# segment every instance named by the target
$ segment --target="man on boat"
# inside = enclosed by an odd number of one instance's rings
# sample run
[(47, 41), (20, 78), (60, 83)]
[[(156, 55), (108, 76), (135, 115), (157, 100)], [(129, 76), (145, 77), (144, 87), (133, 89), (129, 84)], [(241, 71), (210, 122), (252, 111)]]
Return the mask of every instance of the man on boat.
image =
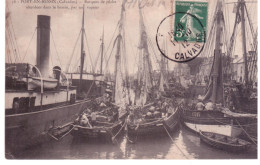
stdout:
[(92, 126), (89, 121), (87, 115), (88, 114), (83, 113), (83, 114), (80, 119), (80, 125), (83, 126), (90, 126), (88, 127), (92, 128)]
[(213, 103), (210, 101), (207, 103), (206, 102), (205, 109), (206, 110), (210, 111), (214, 110), (214, 106), (215, 107)]
[(198, 103), (196, 105), (196, 109), (200, 111), (203, 110), (204, 110), (205, 105), (204, 104), (202, 101), (202, 96), (199, 95), (198, 98)]
[(95, 125), (96, 123), (97, 116), (96, 112), (92, 112), (91, 115), (91, 121), (92, 125)]

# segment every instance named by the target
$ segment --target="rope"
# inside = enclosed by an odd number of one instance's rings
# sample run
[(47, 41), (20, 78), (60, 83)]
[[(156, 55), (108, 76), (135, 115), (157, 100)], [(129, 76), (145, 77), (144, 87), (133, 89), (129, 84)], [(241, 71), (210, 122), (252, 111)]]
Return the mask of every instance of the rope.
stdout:
[(80, 31), (75, 44), (73, 49), (72, 54), (70, 57), (70, 60), (68, 62), (66, 71), (68, 72), (69, 70), (69, 68), (71, 64), (74, 53), (75, 49), (79, 39), (81, 33), (81, 29)]
[[(11, 15), (10, 13), (10, 17), (9, 15), (10, 19), (11, 27), (13, 32), (14, 38), (14, 42), (17, 48), (18, 52), (18, 57), (21, 62), (21, 60), (19, 48), (17, 44), (16, 38), (15, 35), (16, 37), (15, 33), (12, 21)], [(8, 4), (7, 6), (8, 10), (10, 11)]]
[(51, 29), (50, 29), (52, 40), (53, 41), (55, 50), (59, 61), (61, 68), (62, 66), (61, 61), (59, 55), (57, 51), (56, 44), (55, 45), (53, 34)]
[[(138, 133), (138, 128), (136, 131), (135, 141), (134, 139), (133, 141), (129, 139), (128, 132), (127, 135), (126, 137), (127, 139), (130, 143), (135, 143), (137, 140), (139, 131)], [(127, 130), (128, 131), (128, 127)]]
[(173, 143), (183, 155), (186, 159), (189, 159), (179, 147), (174, 141), (171, 136), (166, 127), (165, 126), (164, 124), (163, 126), (167, 133)]
[(122, 127), (123, 129), (126, 124), (126, 119), (124, 123), (125, 124), (123, 124), (118, 132), (112, 137), (112, 142), (116, 137), (121, 131), (122, 129)]
[(257, 146), (256, 142), (251, 138), (251, 137), (244, 129), (237, 120), (236, 121), (244, 132), (253, 143)]
[(37, 29), (36, 27), (35, 30), (33, 34), (31, 40), (30, 38), (29, 44), (26, 50), (24, 57), (23, 57), (21, 62), (23, 62), (27, 54), (29, 47), (34, 36)]
[[(94, 67), (93, 64), (91, 55), (88, 43), (88, 40), (85, 32), (84, 30), (84, 35), (86, 40), (86, 44), (87, 46), (89, 55), (92, 68), (92, 72), (94, 73), (95, 69), (97, 69), (95, 67), (97, 66)], [(93, 68), (94, 68), (95, 68), (94, 70)]]

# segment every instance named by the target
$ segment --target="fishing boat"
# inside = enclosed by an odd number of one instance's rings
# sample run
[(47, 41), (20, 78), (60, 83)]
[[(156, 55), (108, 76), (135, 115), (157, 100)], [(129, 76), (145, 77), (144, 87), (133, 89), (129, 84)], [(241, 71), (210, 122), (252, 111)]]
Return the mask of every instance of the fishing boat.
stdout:
[[(228, 136), (237, 136), (243, 131), (239, 128), (233, 126), (233, 122), (232, 118), (226, 117), (225, 114), (217, 110), (197, 110), (196, 107), (184, 107), (182, 110), (182, 121), (185, 126), (192, 130), (196, 132), (203, 131), (210, 131)], [(213, 64), (211, 72), (209, 86), (206, 94), (203, 98), (204, 102), (213, 102), (213, 104), (223, 104), (223, 93), (222, 70), (222, 65), (221, 41), (223, 20), (222, 17), (223, 13), (222, 8), (222, 2), (218, 0), (217, 9), (216, 7), (217, 12), (214, 18), (214, 22), (216, 26), (216, 33), (211, 34), (217, 34), (218, 37), (216, 37)]]
[(227, 151), (236, 152), (243, 152), (250, 148), (251, 144), (251, 143), (241, 139), (228, 136), (223, 135), (210, 132), (204, 132), (200, 131), (200, 137), (201, 141), (215, 148), (216, 148)]
[[(252, 142), (254, 141), (252, 137), (250, 137), (244, 127), (254, 127), (255, 129), (257, 119), (256, 115), (244, 114), (239, 114), (230, 113), (227, 103), (225, 99), (225, 95), (224, 91), (225, 87), (223, 81), (223, 63), (226, 62), (226, 58), (222, 52), (223, 39), (222, 37), (224, 34), (223, 29), (224, 31), (223, 25), (224, 25), (222, 1), (218, 1), (216, 10), (216, 14), (214, 17), (214, 21), (215, 31), (210, 34), (215, 34), (216, 36), (213, 61), (212, 68), (210, 74), (210, 79), (205, 96), (200, 98), (198, 102), (202, 105), (201, 103), (206, 104), (205, 108), (198, 110), (198, 108), (194, 106), (182, 106), (182, 121), (185, 126), (190, 129), (198, 133), (201, 131), (211, 132), (228, 136), (236, 137), (244, 133), (249, 137)], [(213, 107), (206, 109), (207, 105), (213, 105)]]
[[(82, 112), (83, 108), (88, 106), (91, 101), (87, 99), (81, 100), (76, 100), (76, 87), (70, 86), (65, 75), (58, 66), (53, 68), (53, 75), (49, 75), (50, 33), (50, 23), (51, 17), (44, 15), (38, 15), (37, 26), (37, 62), (36, 66), (28, 63), (22, 63), (18, 61), (12, 62), (6, 64), (6, 74), (5, 109), (5, 141), (6, 153), (14, 154), (24, 149), (39, 145), (43, 142), (53, 139), (49, 134), (51, 130), (58, 127), (61, 128), (76, 119), (78, 115)], [(66, 84), (65, 86), (60, 83), (60, 79), (63, 81), (62, 77), (65, 77)], [(34, 80), (34, 87), (31, 86), (30, 79)], [(12, 55), (8, 54), (9, 58)], [(54, 78), (49, 79), (50, 76)], [(7, 36), (8, 42), (10, 41)]]
[[(94, 140), (92, 139), (108, 142), (115, 142), (115, 139), (119, 134), (123, 130), (125, 121), (124, 119), (126, 115), (119, 118), (118, 106), (111, 106), (108, 108), (106, 108), (101, 111), (95, 111), (97, 118), (95, 122), (95, 124), (92, 120), (92, 114), (90, 113), (84, 113), (80, 115), (72, 125), (71, 124), (72, 128), (71, 135), (75, 137), (73, 138), (78, 138), (82, 139), (83, 138), (86, 140)], [(91, 119), (89, 120), (91, 121), (87, 124), (82, 124), (83, 117)]]
[[(122, 45), (125, 43), (122, 38), (123, 25), (123, 21), (124, 17), (123, 16), (125, 11), (123, 6), (122, 8), (121, 15), (118, 26), (119, 27), (118, 34), (114, 42), (118, 46), (116, 47), (115, 64), (116, 67), (114, 71), (114, 88), (110, 89), (112, 94), (112, 100), (108, 99), (105, 101), (103, 100), (91, 108), (89, 106), (88, 110), (82, 112), (72, 126), (72, 130), (71, 134), (76, 138), (79, 137), (83, 137), (86, 139), (104, 140), (108, 142), (115, 142), (115, 138), (124, 130), (125, 123), (125, 119), (127, 115), (125, 99), (130, 99), (123, 96), (124, 92), (129, 89), (124, 90), (123, 82), (122, 67), (122, 55), (120, 50), (123, 50), (124, 46)], [(103, 41), (104, 37), (102, 37), (102, 45)], [(122, 5), (124, 6), (125, 0)], [(127, 81), (127, 75), (126, 77), (126, 83)]]
[(161, 64), (161, 73), (159, 82), (162, 83), (157, 86), (153, 85), (153, 80), (151, 72), (152, 69), (149, 51), (148, 48), (148, 37), (145, 26), (143, 21), (143, 17), (141, 7), (139, 7), (140, 25), (140, 31), (139, 54), (139, 60), (138, 71), (137, 76), (138, 78), (135, 85), (135, 105), (130, 106), (129, 114), (126, 125), (127, 131), (127, 137), (130, 142), (136, 142), (139, 137), (151, 137), (163, 135), (168, 134), (176, 129), (179, 123), (179, 119), (180, 115), (179, 109), (174, 107), (172, 99), (161, 95), (163, 92), (164, 88), (165, 81), (163, 72), (164, 68)]

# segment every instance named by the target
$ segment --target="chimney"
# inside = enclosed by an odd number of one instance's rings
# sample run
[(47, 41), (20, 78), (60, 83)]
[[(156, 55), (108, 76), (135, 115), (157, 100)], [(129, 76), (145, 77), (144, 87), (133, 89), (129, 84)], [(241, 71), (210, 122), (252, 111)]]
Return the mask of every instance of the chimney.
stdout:
[(50, 44), (50, 16), (40, 15), (38, 15), (37, 24), (37, 65), (36, 65), (39, 69), (43, 77), (48, 77), (49, 75), (49, 62)]

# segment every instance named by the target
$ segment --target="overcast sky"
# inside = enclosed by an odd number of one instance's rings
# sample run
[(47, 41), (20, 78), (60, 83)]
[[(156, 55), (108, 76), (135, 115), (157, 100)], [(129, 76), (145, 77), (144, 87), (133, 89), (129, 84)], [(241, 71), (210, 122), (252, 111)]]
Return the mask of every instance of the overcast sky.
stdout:
[[(51, 56), (50, 65), (53, 66), (62, 64), (63, 70), (65, 70), (73, 51), (74, 46), (81, 28), (82, 9), (26, 9), (26, 6), (50, 6), (57, 5), (61, 7), (66, 6), (70, 7), (72, 4), (30, 3), (23, 3), (19, 0), (15, 0), (21, 3), (12, 4), (11, 1), (6, 2), (8, 6), (7, 11), (10, 11), (10, 15), (12, 22), (21, 58), (23, 58), (28, 47), (27, 54), (23, 61), (36, 64), (36, 32), (30, 45), (29, 44), (37, 25), (37, 15), (47, 15), (51, 16), (51, 28), (53, 37), (51, 35), (51, 50), (50, 52)], [(105, 41), (105, 52), (109, 52), (106, 56), (110, 54), (111, 48), (107, 51), (108, 46), (111, 40), (114, 31), (120, 17), (121, 5), (121, 0), (114, 0), (116, 3), (104, 5), (104, 4), (95, 5), (87, 4), (85, 6), (85, 27), (92, 63), (95, 63), (100, 47), (100, 39), (102, 35), (103, 26), (104, 27)], [(127, 2), (125, 23), (126, 39), (127, 61), (129, 68), (129, 72), (132, 73), (137, 70), (136, 61), (136, 54), (139, 38), (139, 24), (138, 5), (132, 6)], [(160, 58), (160, 54), (156, 46), (155, 41), (156, 30), (161, 20), (171, 13), (171, 6), (170, 0), (153, 0), (155, 1), (153, 6), (145, 6), (143, 9), (145, 25), (147, 29), (148, 36), (152, 40), (157, 58)], [(208, 30), (211, 25), (211, 20), (216, 4), (216, 0), (208, 0), (209, 4), (208, 15)], [(80, 42), (78, 42), (71, 62), (71, 66), (79, 66), (78, 62), (80, 55)], [(229, 11), (229, 23), (230, 31), (232, 30), (234, 21), (233, 4), (228, 4), (225, 11)], [(256, 14), (257, 5), (251, 3), (249, 6), (249, 12), (255, 11), (253, 16), (252, 14), (252, 22), (254, 22), (254, 28), (256, 28), (257, 12)], [(86, 48), (86, 62), (89, 71), (91, 67), (91, 64), (87, 46)], [(112, 71), (114, 68), (114, 54), (110, 59), (108, 68)], [(153, 63), (153, 69), (158, 69), (152, 50), (150, 50)], [(81, 7), (84, 1), (83, 0), (78, 3), (73, 5), (74, 6)], [(57, 56), (54, 47), (53, 38), (59, 55)], [(173, 62), (169, 62), (170, 68), (172, 68), (176, 64)], [(99, 9), (90, 9), (87, 7), (93, 7), (98, 5)], [(235, 2), (235, 0), (225, 0), (225, 2)], [(94, 0), (85, 0), (89, 2)], [(161, 2), (165, 2), (165, 6), (163, 3), (159, 4)], [(240, 50), (236, 52), (239, 54)], [(129, 2), (133, 0), (128, 0)]]

